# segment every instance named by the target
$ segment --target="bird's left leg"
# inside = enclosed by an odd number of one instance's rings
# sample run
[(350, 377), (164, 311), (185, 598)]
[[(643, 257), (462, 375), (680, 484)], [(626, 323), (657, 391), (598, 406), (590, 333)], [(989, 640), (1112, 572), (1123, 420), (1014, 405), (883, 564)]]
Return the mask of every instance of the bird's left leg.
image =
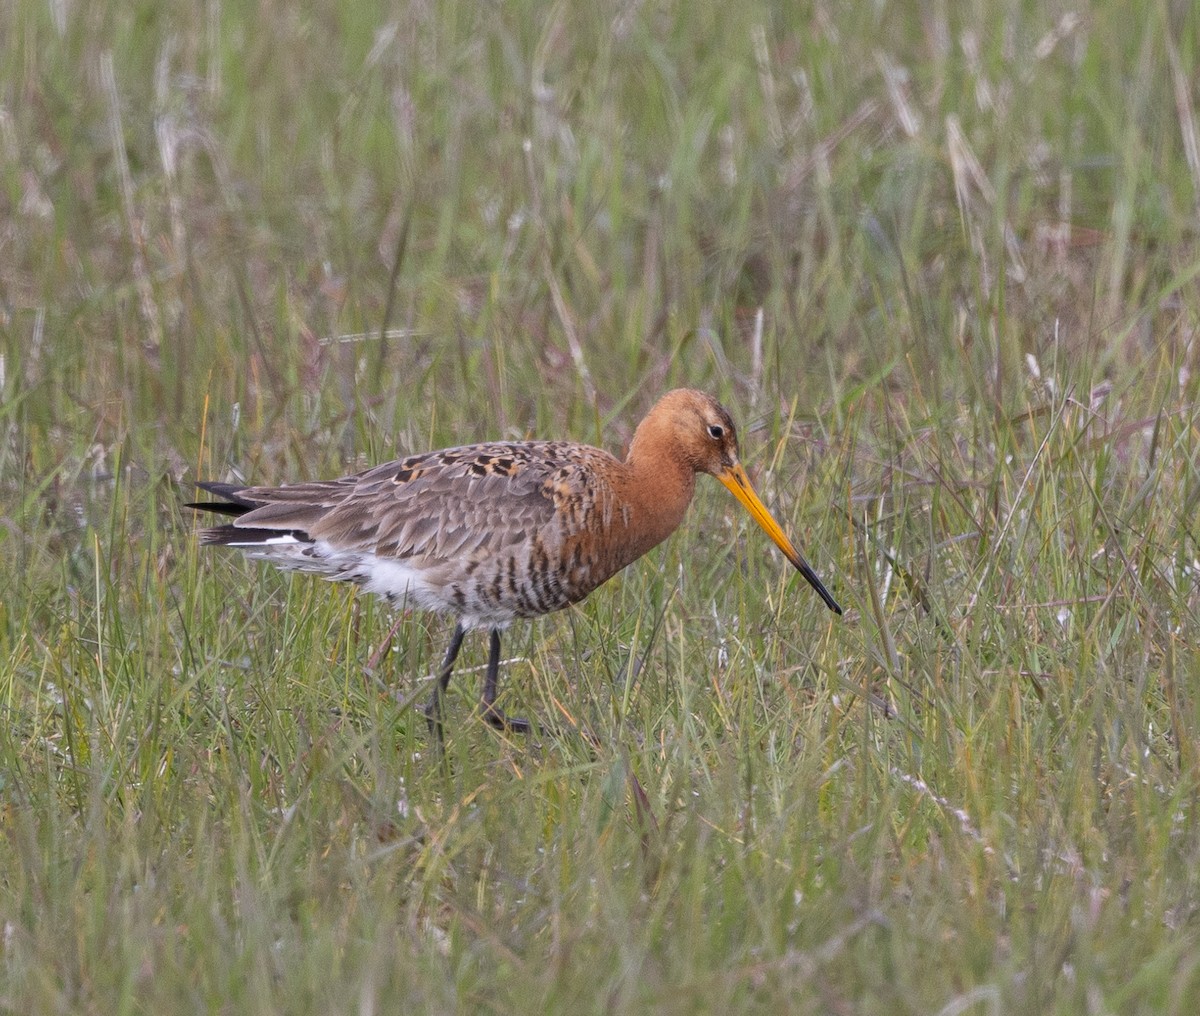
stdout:
[(430, 699), (424, 710), (432, 734), (436, 735), (439, 744), (444, 741), (442, 708), (442, 697), (449, 684), (454, 664), (461, 647), (465, 634), (465, 627), (459, 621), (454, 630), (451, 641), (435, 680), (433, 691)]
[(520, 733), (529, 733), (533, 728), (531, 723), (526, 719), (507, 716), (495, 703), (497, 691), (501, 644), (499, 629), (493, 628), (490, 633), (489, 657), (485, 676), (481, 706), (484, 720), (497, 729), (514, 731)]

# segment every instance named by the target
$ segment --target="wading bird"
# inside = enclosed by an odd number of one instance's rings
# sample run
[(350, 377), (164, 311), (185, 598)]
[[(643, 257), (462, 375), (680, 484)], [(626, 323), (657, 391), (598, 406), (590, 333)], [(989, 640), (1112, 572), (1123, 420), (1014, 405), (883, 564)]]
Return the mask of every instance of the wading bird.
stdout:
[(598, 448), (566, 441), (528, 441), (483, 443), (410, 456), (337, 480), (261, 487), (205, 482), (197, 486), (223, 500), (191, 504), (187, 507), (233, 516), (231, 522), (201, 531), (202, 543), (230, 546), (281, 567), (352, 582), (398, 606), (407, 604), (454, 615), (457, 622), (425, 711), (433, 733), (442, 736), (442, 698), (467, 629), (486, 628), (491, 637), (482, 697), (482, 716), (495, 727), (527, 731), (529, 722), (506, 716), (496, 704), (501, 631), (515, 619), (540, 616), (576, 603), (677, 530), (692, 498), (697, 473), (709, 473), (727, 487), (835, 613), (843, 611), (755, 493), (740, 461), (735, 427), (726, 409), (705, 393), (682, 389), (664, 394), (639, 424), (624, 462)]

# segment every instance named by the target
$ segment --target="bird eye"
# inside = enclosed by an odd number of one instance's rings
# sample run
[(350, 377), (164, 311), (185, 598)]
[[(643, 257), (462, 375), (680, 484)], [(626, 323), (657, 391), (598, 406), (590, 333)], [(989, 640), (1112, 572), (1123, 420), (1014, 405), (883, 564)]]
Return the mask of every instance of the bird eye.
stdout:
[(722, 439), (725, 433), (724, 429), (721, 425), (713, 424), (708, 427), (708, 433), (713, 439), (718, 440)]

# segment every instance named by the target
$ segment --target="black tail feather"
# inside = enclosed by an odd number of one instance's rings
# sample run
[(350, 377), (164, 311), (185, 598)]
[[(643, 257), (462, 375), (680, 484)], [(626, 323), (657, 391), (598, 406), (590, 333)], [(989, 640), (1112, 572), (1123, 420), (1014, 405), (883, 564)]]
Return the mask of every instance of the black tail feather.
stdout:
[(251, 548), (257, 545), (264, 545), (290, 535), (300, 542), (305, 543), (311, 542), (307, 535), (298, 531), (285, 531), (223, 525), (202, 530), (200, 534), (200, 542), (204, 545), (231, 545), (240, 547)]
[(237, 517), (251, 510), (249, 507), (228, 502), (189, 502), (184, 504), (185, 508)]
[(190, 502), (185, 504), (186, 508), (234, 516), (240, 516), (258, 507), (258, 503), (244, 497), (242, 493), (246, 488), (238, 485), (208, 481), (202, 481), (195, 484), (197, 488), (225, 499), (221, 501), (211, 502)]
[[(300, 542), (311, 542), (311, 538), (302, 530), (283, 530), (226, 524), (203, 529), (199, 533), (201, 543), (205, 545), (229, 545), (247, 547), (279, 541), (281, 537), (291, 536)], [(264, 503), (246, 497), (243, 492), (249, 488), (239, 485), (207, 481), (195, 483), (197, 488), (225, 499), (220, 501), (187, 502), (185, 508), (238, 518), (260, 507)]]

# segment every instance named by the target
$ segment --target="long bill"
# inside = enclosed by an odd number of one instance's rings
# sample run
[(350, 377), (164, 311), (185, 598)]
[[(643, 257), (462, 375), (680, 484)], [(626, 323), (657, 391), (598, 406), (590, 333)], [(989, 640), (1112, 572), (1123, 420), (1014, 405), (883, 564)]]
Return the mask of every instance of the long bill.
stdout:
[(743, 467), (736, 461), (716, 477), (750, 513), (755, 520), (815, 590), (830, 609), (840, 615), (843, 611), (808, 563), (795, 547), (755, 492)]

